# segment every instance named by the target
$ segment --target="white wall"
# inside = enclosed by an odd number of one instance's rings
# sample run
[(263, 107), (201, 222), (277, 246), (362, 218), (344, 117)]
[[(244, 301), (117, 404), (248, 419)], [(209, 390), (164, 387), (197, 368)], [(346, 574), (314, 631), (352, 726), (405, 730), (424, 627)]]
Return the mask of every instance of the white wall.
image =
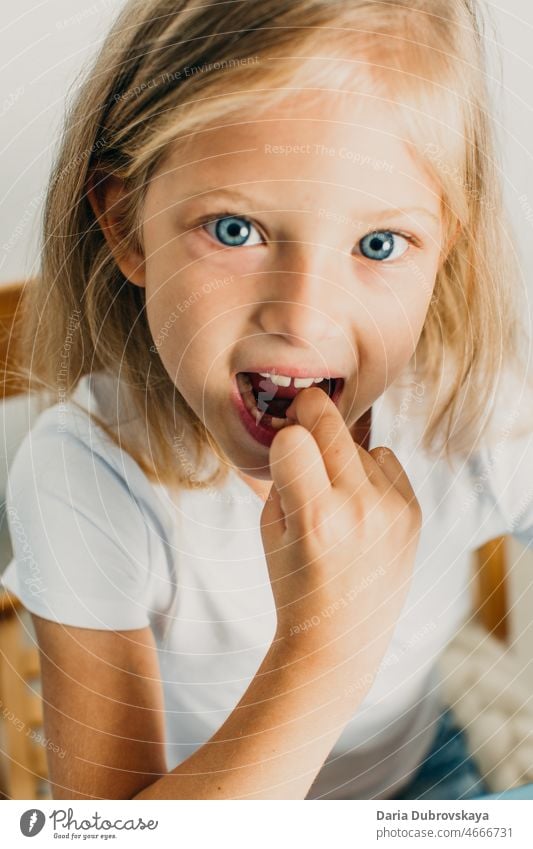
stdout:
[[(66, 99), (76, 91), (78, 75), (82, 73), (124, 0), (19, 0), (3, 4), (0, 37), (2, 64), (0, 99), (0, 283), (31, 275), (37, 256), (39, 215)], [(533, 257), (527, 249), (533, 237), (533, 71), (530, 60), (533, 31), (533, 4), (527, 0), (497, 0), (487, 4), (498, 28), (503, 61), (504, 125), (500, 128), (506, 160), (504, 177), (508, 203), (523, 252), (524, 277), (533, 292)], [(497, 92), (500, 85), (495, 82), (492, 87)]]
[(31, 276), (38, 249), (38, 222), (50, 168), (57, 146), (58, 133), (67, 98), (76, 93), (77, 78), (84, 70), (115, 15), (123, 4), (123, 0), (18, 0), (12, 3), (3, 3), (0, 27), (1, 84), (0, 89), (0, 283)]

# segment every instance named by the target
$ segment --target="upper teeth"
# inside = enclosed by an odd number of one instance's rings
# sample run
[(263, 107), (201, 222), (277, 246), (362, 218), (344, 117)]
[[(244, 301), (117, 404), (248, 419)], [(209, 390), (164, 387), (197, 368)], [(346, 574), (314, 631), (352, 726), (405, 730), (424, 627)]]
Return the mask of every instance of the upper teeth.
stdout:
[(309, 387), (314, 383), (318, 383), (323, 381), (324, 377), (294, 378), (294, 379), (289, 376), (279, 374), (265, 373), (258, 373), (263, 377), (269, 378), (275, 385), (286, 387), (290, 386), (292, 379), (295, 388), (305, 388)]

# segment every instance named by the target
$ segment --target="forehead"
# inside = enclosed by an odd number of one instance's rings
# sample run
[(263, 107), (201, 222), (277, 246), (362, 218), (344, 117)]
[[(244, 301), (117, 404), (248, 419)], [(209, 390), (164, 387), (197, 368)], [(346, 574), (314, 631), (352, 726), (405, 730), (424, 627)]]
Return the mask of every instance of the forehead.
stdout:
[(192, 142), (183, 147), (177, 143), (164, 164), (165, 181), (183, 196), (205, 192), (221, 186), (237, 186), (256, 190), (259, 196), (280, 200), (297, 197), (308, 199), (333, 193), (355, 203), (373, 199), (393, 205), (420, 203), (437, 212), (440, 204), (440, 190), (406, 138), (395, 105), (367, 95), (347, 92), (333, 94), (304, 92), (290, 97), (282, 103), (254, 115), (244, 111), (196, 133)]

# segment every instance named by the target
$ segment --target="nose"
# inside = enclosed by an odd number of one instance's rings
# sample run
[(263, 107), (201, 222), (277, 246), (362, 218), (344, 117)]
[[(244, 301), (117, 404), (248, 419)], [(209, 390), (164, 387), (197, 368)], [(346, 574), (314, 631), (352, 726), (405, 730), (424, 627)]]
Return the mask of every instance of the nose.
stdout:
[(259, 294), (256, 310), (256, 323), (265, 334), (283, 336), (286, 342), (296, 347), (308, 346), (312, 347), (341, 336), (342, 329), (336, 303), (342, 303), (332, 250), (300, 245), (285, 251), (280, 265), (265, 272), (255, 291)]

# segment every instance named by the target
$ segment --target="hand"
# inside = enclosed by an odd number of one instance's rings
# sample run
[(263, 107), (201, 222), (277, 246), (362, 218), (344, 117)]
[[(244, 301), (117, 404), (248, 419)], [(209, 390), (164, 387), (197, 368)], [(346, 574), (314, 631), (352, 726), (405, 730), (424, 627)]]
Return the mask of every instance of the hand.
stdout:
[(278, 617), (277, 636), (286, 639), (292, 636), (304, 641), (307, 650), (326, 649), (336, 661), (354, 660), (360, 671), (375, 671), (385, 653), (408, 592), (418, 543), (422, 519), (421, 509), (405, 472), (394, 453), (385, 447), (377, 447), (368, 452), (353, 440), (338, 409), (324, 391), (315, 387), (301, 390), (289, 408), (296, 423), (279, 431), (271, 444), (269, 458), (273, 484), (261, 516), (261, 532)]

